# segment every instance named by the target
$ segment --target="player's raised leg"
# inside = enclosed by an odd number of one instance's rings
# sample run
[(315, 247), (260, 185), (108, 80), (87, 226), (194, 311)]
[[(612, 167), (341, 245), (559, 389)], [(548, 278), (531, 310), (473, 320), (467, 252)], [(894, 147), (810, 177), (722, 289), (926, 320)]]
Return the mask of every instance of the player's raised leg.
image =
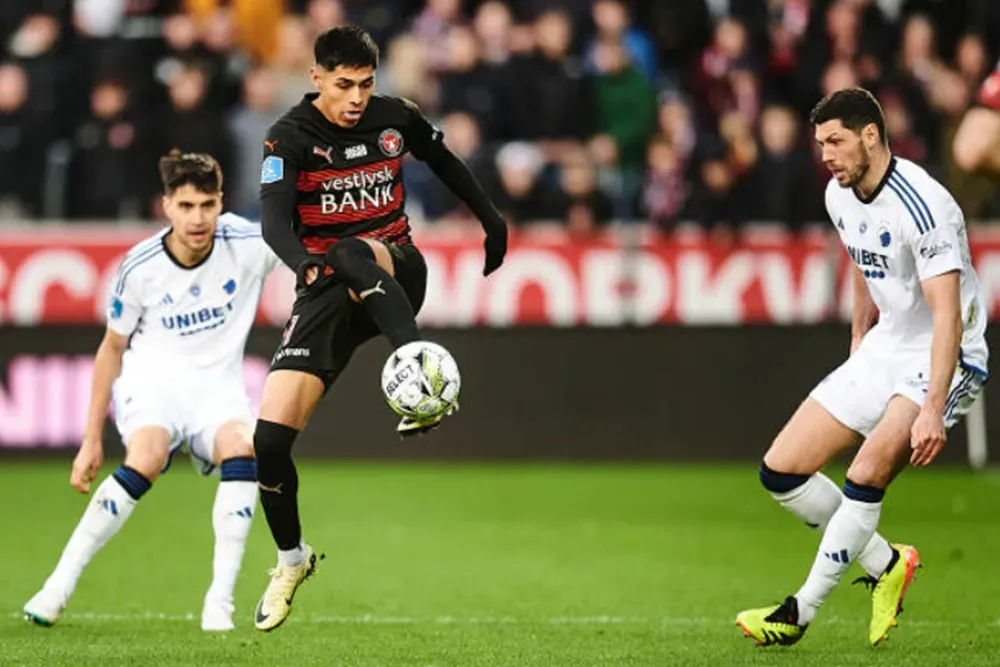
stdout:
[(214, 437), (214, 463), (220, 467), (221, 478), (212, 511), (212, 520), (215, 539), (212, 582), (205, 597), (201, 623), (202, 629), (208, 631), (225, 631), (233, 629), (232, 614), (234, 609), (233, 593), (257, 501), (257, 476), (252, 443), (253, 433), (248, 423), (240, 420), (233, 420), (220, 425)]
[[(401, 251), (395, 257), (387, 245), (372, 239), (351, 238), (337, 243), (327, 251), (326, 262), (347, 285), (352, 299), (361, 304), (380, 332), (388, 338), (394, 349), (418, 340), (420, 336), (415, 317), (423, 301), (426, 284), (426, 268), (420, 258), (419, 266), (408, 272), (405, 286), (397, 278), (397, 261), (406, 261)], [(403, 436), (418, 435), (437, 427), (448, 413), (422, 420), (403, 417), (396, 430)], [(418, 255), (414, 249), (411, 254)]]
[[(97, 552), (120, 530), (138, 502), (149, 489), (166, 464), (169, 456), (170, 436), (164, 427), (148, 426), (137, 429), (128, 439), (128, 451), (124, 463), (101, 483), (69, 540), (55, 568), (40, 590), (24, 607), (25, 617), (40, 625), (48, 626), (56, 622), (72, 594), (83, 571)], [(77, 476), (78, 471), (89, 470), (96, 471), (101, 461), (81, 460), (92, 455), (93, 450), (83, 447), (74, 465), (74, 484), (80, 490), (89, 491), (89, 477)]]
[[(908, 398), (897, 396), (890, 400), (883, 417), (864, 443), (850, 466), (844, 486), (844, 499), (830, 520), (807, 580), (793, 598), (797, 601), (799, 625), (808, 625), (843, 574), (858, 557), (875, 534), (879, 520), (885, 490), (909, 460), (911, 429), (920, 411), (919, 407)], [(887, 571), (891, 572), (899, 561), (901, 552), (892, 549)], [(916, 553), (907, 548), (907, 560)]]
[(316, 375), (302, 371), (278, 369), (271, 372), (266, 381), (259, 416), (254, 434), (254, 445), (261, 502), (270, 531), (278, 548), (278, 564), (271, 572), (271, 580), (256, 608), (255, 625), (259, 630), (273, 630), (287, 618), (297, 587), (316, 570), (316, 553), (303, 542), (297, 502), (298, 478), (291, 451), (298, 433), (305, 425), (325, 392), (325, 382)]
[[(824, 535), (844, 496), (836, 485), (819, 470), (840, 453), (858, 444), (862, 436), (836, 418), (814, 398), (810, 397), (803, 402), (773, 442), (760, 467), (760, 481), (775, 500), (807, 525)], [(807, 623), (800, 622), (794, 600), (787, 599), (780, 605), (742, 611), (736, 621), (748, 636), (761, 644), (792, 644), (802, 637)], [(870, 576), (878, 576), (885, 570), (893, 553), (885, 539), (875, 533), (864, 547), (859, 560)], [(827, 380), (836, 384), (842, 376), (842, 372)]]
[(419, 333), (414, 310), (406, 292), (396, 279), (394, 262), (388, 248), (382, 243), (373, 239), (350, 238), (334, 244), (326, 253), (326, 263), (350, 289), (352, 299), (361, 304), (375, 323), (381, 333), (387, 337), (394, 348), (419, 340)]

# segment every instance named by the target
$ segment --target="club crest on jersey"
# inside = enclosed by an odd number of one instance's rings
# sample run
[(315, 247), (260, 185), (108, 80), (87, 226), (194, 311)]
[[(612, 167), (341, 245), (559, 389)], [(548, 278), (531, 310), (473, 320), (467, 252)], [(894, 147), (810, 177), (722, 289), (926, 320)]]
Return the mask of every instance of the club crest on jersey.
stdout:
[(236, 290), (236, 282), (234, 279), (230, 279), (223, 285), (223, 289), (227, 294), (232, 295)]
[(324, 157), (328, 163), (333, 163), (332, 155), (333, 147), (329, 146), (325, 149), (321, 148), (318, 146), (314, 146), (313, 150), (313, 154), (319, 156)]
[(380, 134), (378, 142), (379, 146), (383, 153), (389, 157), (395, 157), (401, 154), (403, 150), (403, 138), (400, 132), (394, 128), (390, 128), (385, 130)]
[(891, 236), (889, 231), (886, 226), (881, 226), (878, 230), (878, 237), (880, 245), (884, 248), (888, 247), (891, 243)]
[(862, 221), (859, 226), (859, 233), (863, 234), (867, 232), (868, 227), (866, 222)]
[(200, 286), (196, 285), (192, 285), (189, 289), (190, 293), (193, 297), (197, 297), (201, 294)]

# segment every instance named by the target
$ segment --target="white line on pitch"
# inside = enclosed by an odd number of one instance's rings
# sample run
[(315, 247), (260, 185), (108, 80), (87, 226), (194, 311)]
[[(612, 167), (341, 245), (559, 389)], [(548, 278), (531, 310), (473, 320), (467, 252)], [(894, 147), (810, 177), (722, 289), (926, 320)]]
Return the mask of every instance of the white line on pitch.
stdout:
[[(364, 614), (353, 616), (315, 615), (302, 619), (309, 623), (347, 625), (418, 625), (425, 624), (448, 625), (537, 625), (541, 624), (562, 625), (703, 625), (713, 626), (732, 625), (729, 619), (705, 617), (626, 617), (610, 615), (540, 617), (490, 616), (445, 616), (423, 617)], [(147, 611), (140, 613), (67, 612), (62, 618), (79, 621), (110, 622), (161, 621), (178, 622), (194, 622), (200, 620), (196, 613), (172, 614), (160, 612)], [(968, 627), (978, 624), (974, 622), (912, 619), (904, 621), (901, 625), (916, 627)], [(817, 620), (820, 625), (850, 625), (862, 623), (864, 619), (839, 617), (835, 616)], [(22, 618), (22, 612), (11, 612), (7, 618)], [(1000, 618), (988, 624), (994, 626), (1000, 626)]]

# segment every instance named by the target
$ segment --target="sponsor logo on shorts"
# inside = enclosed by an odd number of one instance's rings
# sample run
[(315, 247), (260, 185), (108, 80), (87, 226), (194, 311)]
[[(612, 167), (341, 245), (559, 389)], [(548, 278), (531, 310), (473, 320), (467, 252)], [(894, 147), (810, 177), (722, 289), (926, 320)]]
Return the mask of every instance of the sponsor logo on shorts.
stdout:
[(281, 348), (275, 355), (273, 361), (276, 362), (286, 358), (306, 358), (310, 357), (311, 351), (307, 348)]

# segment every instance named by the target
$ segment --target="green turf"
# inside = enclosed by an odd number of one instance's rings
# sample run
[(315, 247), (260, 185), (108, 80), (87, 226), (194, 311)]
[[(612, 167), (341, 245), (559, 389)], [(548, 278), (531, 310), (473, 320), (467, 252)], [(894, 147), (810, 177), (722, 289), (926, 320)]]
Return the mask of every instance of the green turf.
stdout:
[(841, 585), (799, 646), (760, 650), (743, 638), (732, 619), (741, 608), (772, 603), (797, 587), (813, 559), (818, 537), (777, 507), (759, 487), (753, 464), (738, 467), (388, 466), (308, 463), (301, 468), (303, 517), (307, 539), (327, 555), (316, 577), (302, 587), (290, 620), (273, 634), (252, 630), (252, 610), (274, 556), (262, 514), (256, 517), (237, 591), (238, 630), (226, 636), (203, 636), (196, 621), (210, 573), (211, 527), (209, 514), (216, 483), (200, 479), (181, 461), (140, 504), (122, 533), (92, 562), (59, 626), (46, 630), (22, 622), (17, 611), (47, 576), (84, 505), (68, 488), (69, 464), (4, 464), (0, 469), (3, 547), (0, 551), (0, 665), (349, 665), (353, 666), (774, 665), (1000, 665), (1000, 579), (997, 575), (999, 475), (955, 471), (908, 471), (889, 493), (882, 524), (887, 537), (916, 543), (926, 566), (911, 590), (900, 626), (884, 646), (867, 647), (868, 598), (860, 586)]

